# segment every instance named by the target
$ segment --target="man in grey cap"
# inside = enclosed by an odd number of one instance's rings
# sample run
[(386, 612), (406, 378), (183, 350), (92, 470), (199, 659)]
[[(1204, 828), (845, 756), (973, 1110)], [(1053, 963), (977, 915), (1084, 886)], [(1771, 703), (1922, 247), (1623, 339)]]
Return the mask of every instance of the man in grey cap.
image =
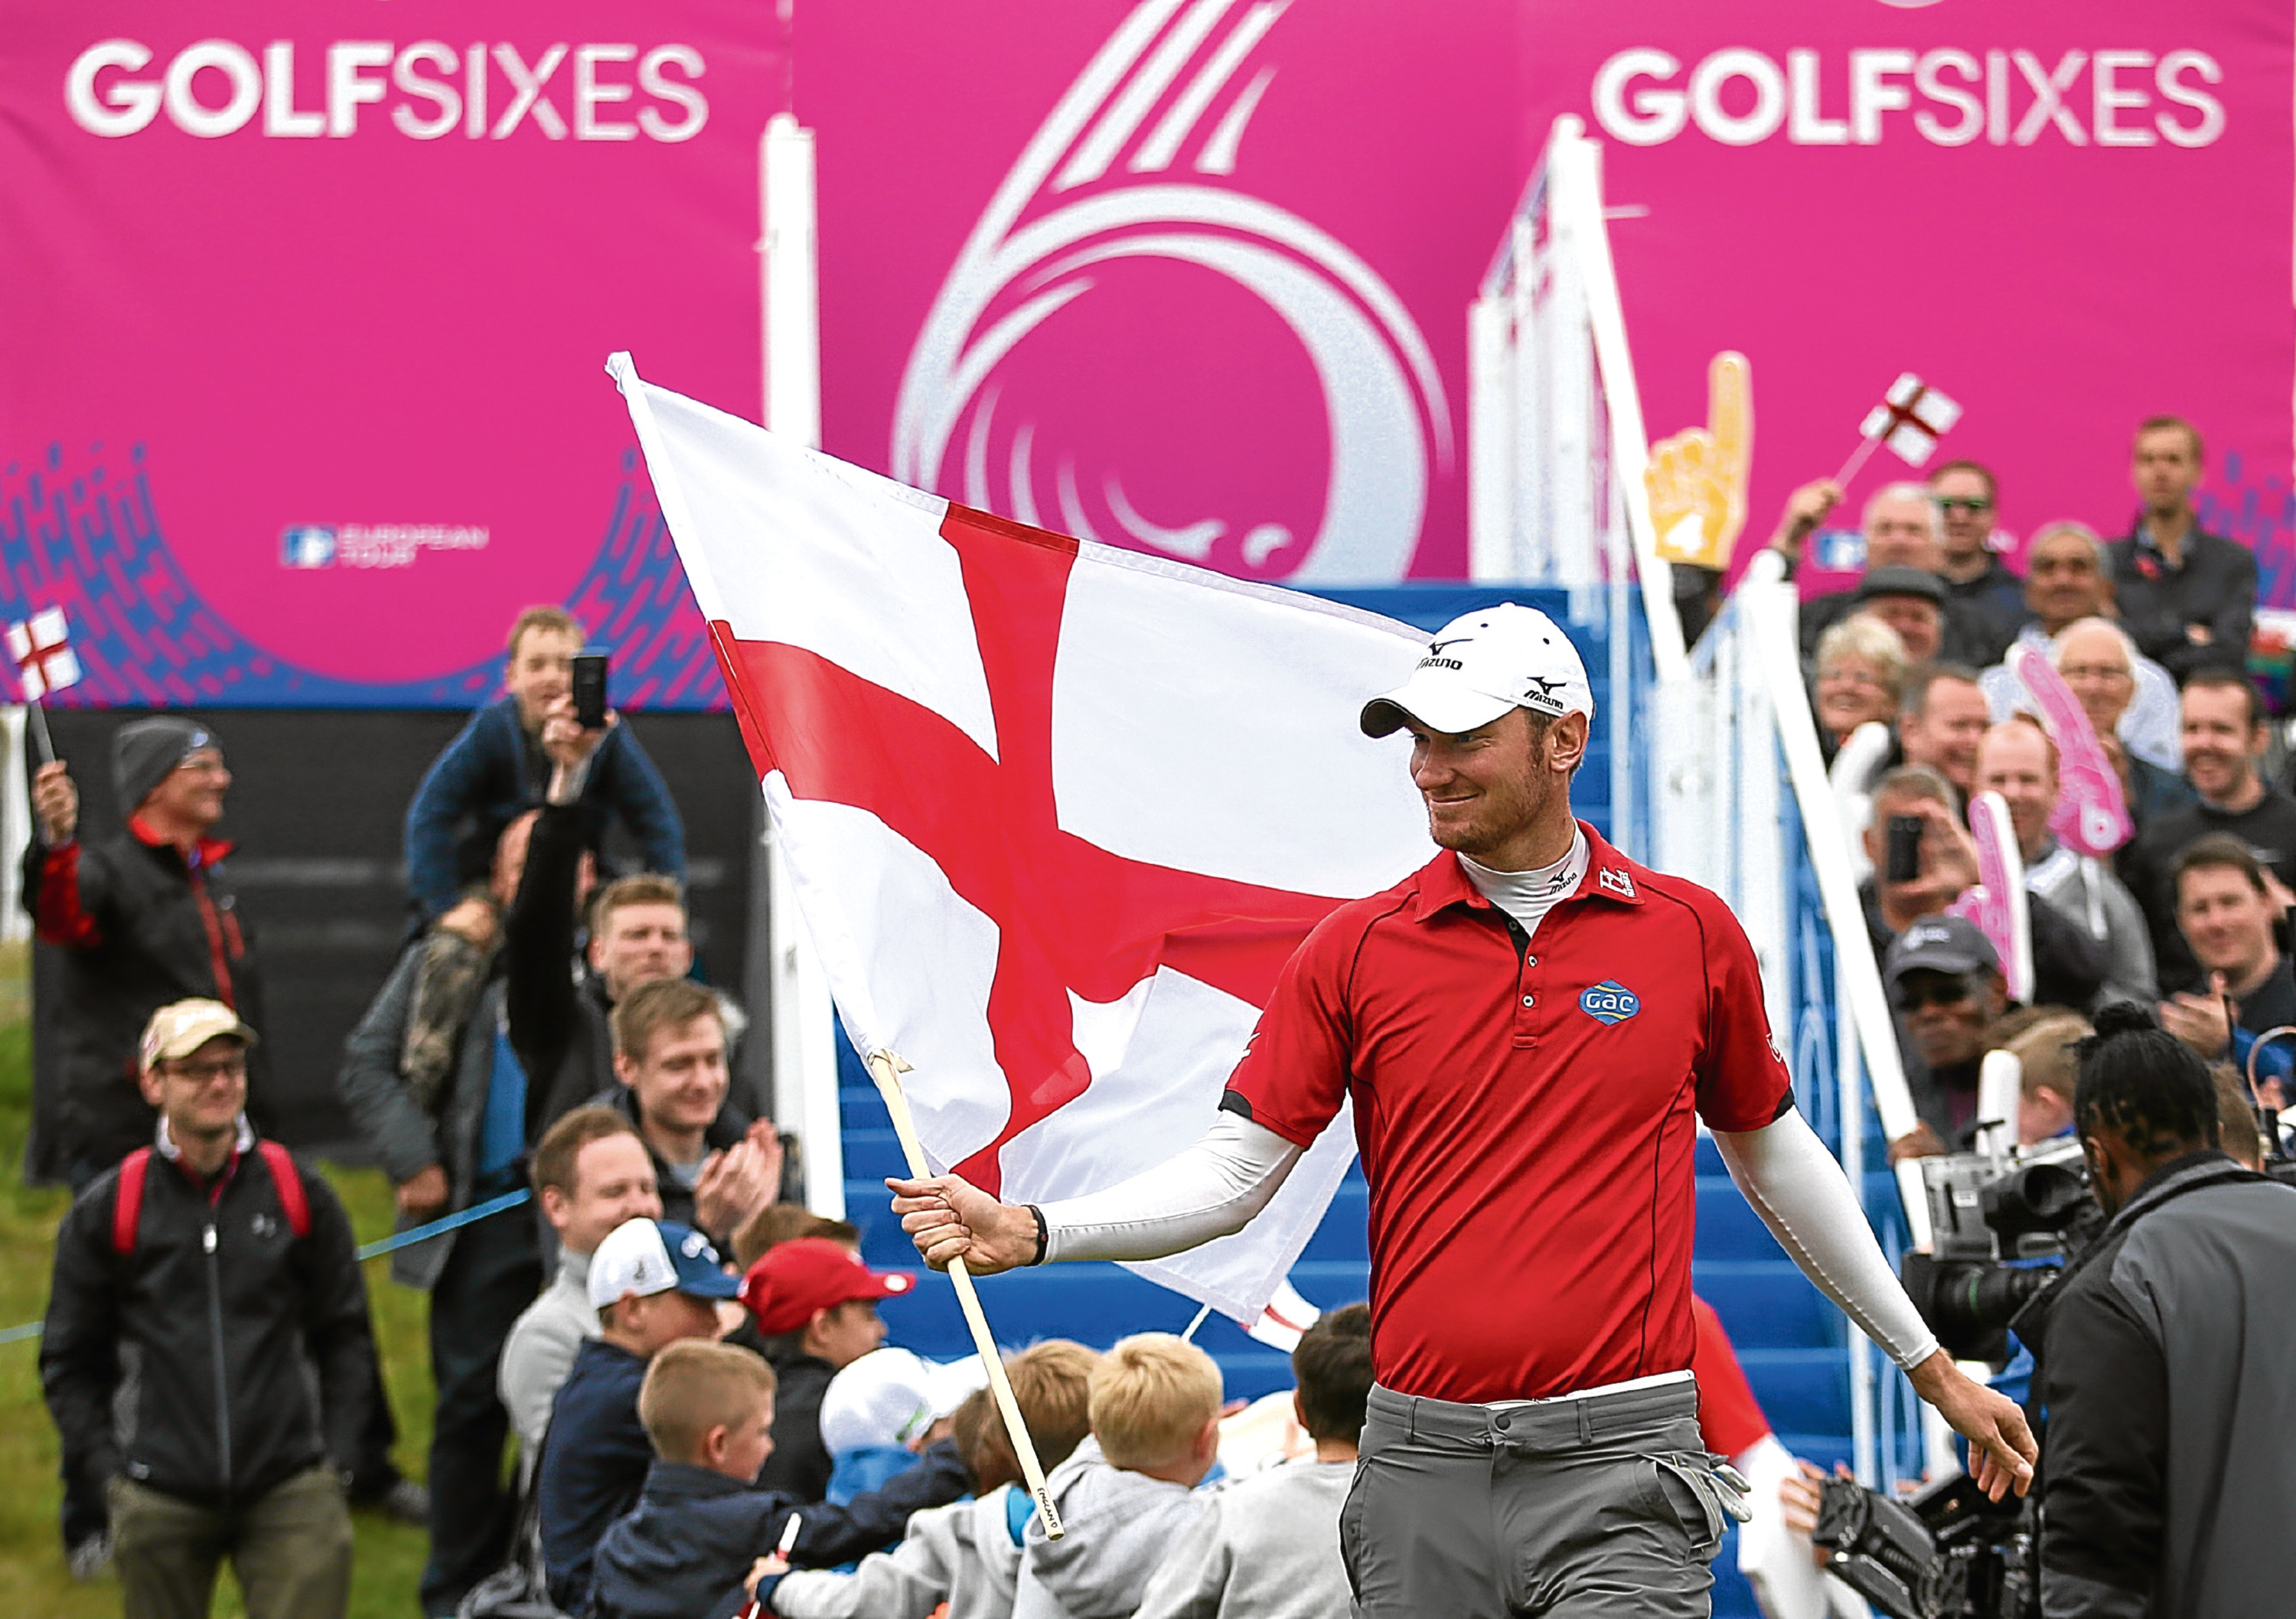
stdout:
[[(53, 972), (53, 992), (44, 993), (36, 1032), (55, 1080), (60, 1163), (75, 1191), (152, 1137), (156, 1113), (137, 1090), (134, 1042), (158, 1007), (192, 998), (217, 1000), (258, 1027), (266, 1022), (253, 941), (225, 869), (231, 845), (212, 836), (232, 781), (218, 737), (201, 722), (168, 714), (131, 721), (112, 737), (112, 787), (124, 826), (111, 835), (82, 842), (78, 789), (62, 760), (40, 767), (31, 788), (36, 834), (27, 853), (22, 892)], [(250, 1052), (250, 1106), (259, 1130), (267, 1128), (268, 1077), (259, 1048)]]
[(1973, 1441), (1974, 1470), (1995, 1496), (2030, 1482), (2034, 1445), (2015, 1406), (1961, 1375), (1898, 1286), (1841, 1169), (1795, 1109), (1790, 1077), (1768, 1029), (1751, 945), (1716, 895), (1630, 860), (1570, 812), (1570, 778), (1584, 760), (1594, 703), (1579, 656), (1559, 626), (1528, 608), (1505, 604), (1467, 613), (1439, 631), (1406, 686), (1365, 704), (1358, 724), (1374, 737), (1405, 729), (1437, 857), (1388, 892), (1337, 907), (1287, 963), (1205, 1136), (1177, 1157), (1118, 1187), (1044, 1206), (1004, 1203), (953, 1175), (889, 1181), (906, 1230), (937, 1268), (957, 1257), (982, 1273), (1062, 1260), (1159, 1258), (1241, 1229), (1349, 1101), (1370, 1192), (1374, 1385), (1340, 1537), (1357, 1613), (1370, 1619), (1433, 1614), (1482, 1619), (1534, 1611), (1558, 1619), (1692, 1619), (1708, 1613), (1711, 1559), (1739, 1494), (1698, 1434), (1690, 1286), (1697, 1121), (1707, 1122), (1733, 1178), (1816, 1284), (1910, 1373), (1916, 1389)]
[(1884, 963), (1884, 978), (1903, 1036), (1907, 1082), (1922, 1122), (1914, 1131), (1890, 1145), (1892, 1160), (1961, 1150), (1976, 1122), (1979, 1069), (1985, 1051), (1983, 1032), (2009, 1006), (2004, 974), (1993, 945), (1975, 925), (1964, 917), (1939, 914), (1916, 922), (1894, 941)]

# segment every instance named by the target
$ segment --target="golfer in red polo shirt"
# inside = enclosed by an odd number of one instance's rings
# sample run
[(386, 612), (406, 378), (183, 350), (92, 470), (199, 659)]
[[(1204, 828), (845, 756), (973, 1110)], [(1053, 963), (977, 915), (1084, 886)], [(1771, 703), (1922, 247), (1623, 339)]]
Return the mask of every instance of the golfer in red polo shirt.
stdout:
[(1709, 1611), (1710, 1560), (1738, 1496), (1699, 1437), (1690, 1287), (1696, 1120), (1703, 1118), (1748, 1199), (1813, 1281), (1910, 1373), (1917, 1390), (1975, 1443), (1979, 1477), (1996, 1496), (2030, 1483), (2035, 1446), (2016, 1405), (1961, 1375), (1901, 1290), (1840, 1167), (1793, 1108), (1789, 1074), (1770, 1038), (1751, 947), (1716, 895), (1628, 860), (1570, 811), (1570, 779), (1585, 757), (1593, 703), (1580, 657), (1543, 613), (1503, 604), (1447, 624), (1404, 687), (1365, 704), (1366, 734), (1412, 733), (1411, 768), (1441, 854), (1390, 891), (1337, 908), (1286, 966), (1207, 1137), (1171, 1163), (1101, 1194), (1040, 1206), (1003, 1204), (955, 1176), (889, 1183), (920, 1253), (937, 1268), (959, 1256), (981, 1273), (1053, 1260), (1157, 1258), (1235, 1231), (1257, 1213), (1345, 1100), (1351, 1100), (1370, 1197), (1374, 1388), (1341, 1540), (1362, 1615), (1701, 1616)]

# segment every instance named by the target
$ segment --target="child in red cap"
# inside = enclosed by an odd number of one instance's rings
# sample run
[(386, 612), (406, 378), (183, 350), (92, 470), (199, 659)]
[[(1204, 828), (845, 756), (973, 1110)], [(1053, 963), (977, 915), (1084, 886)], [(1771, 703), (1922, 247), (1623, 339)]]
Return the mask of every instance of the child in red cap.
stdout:
[(771, 1455), (758, 1484), (807, 1502), (824, 1499), (833, 1463), (821, 1439), (818, 1417), (822, 1397), (835, 1372), (881, 1346), (886, 1330), (875, 1310), (878, 1300), (911, 1291), (916, 1279), (911, 1271), (873, 1271), (846, 1246), (826, 1238), (808, 1237), (780, 1243), (750, 1266), (740, 1292), (778, 1382)]

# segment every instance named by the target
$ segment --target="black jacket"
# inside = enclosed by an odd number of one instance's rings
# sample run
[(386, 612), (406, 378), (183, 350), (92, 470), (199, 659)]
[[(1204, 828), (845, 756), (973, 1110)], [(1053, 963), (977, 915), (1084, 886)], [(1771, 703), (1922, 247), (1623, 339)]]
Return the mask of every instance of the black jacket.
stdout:
[(803, 1502), (766, 1487), (751, 1488), (707, 1468), (658, 1459), (652, 1463), (636, 1507), (605, 1532), (597, 1551), (590, 1619), (730, 1619), (745, 1606), (741, 1583), (756, 1558), (773, 1548), (791, 1510), (802, 1510), (801, 1528), (789, 1559), (795, 1567), (829, 1567), (855, 1559), (900, 1538), (913, 1512), (959, 1500), (972, 1488), (952, 1441), (942, 1441), (925, 1450), (916, 1465), (843, 1506)]
[(2221, 832), (2234, 836), (2284, 883), (2296, 884), (2296, 801), (2276, 789), (2268, 789), (2259, 802), (2244, 812), (2229, 813), (2196, 800), (2154, 819), (2116, 855), (2115, 869), (2145, 915), (2152, 934), (2158, 982), (2164, 992), (2199, 987), (2205, 982), (2177, 922), (2173, 863), (2178, 852), (2204, 834)]
[(834, 1464), (820, 1433), (820, 1408), (836, 1370), (826, 1360), (799, 1350), (775, 1346), (767, 1354), (777, 1378), (773, 1442), (774, 1448), (758, 1475), (759, 1487), (783, 1492), (800, 1501), (816, 1501), (826, 1498)]
[[(152, 1139), (157, 1116), (136, 1089), (137, 1041), (152, 1014), (163, 1005), (194, 996), (224, 1001), (260, 1033), (266, 1027), (253, 934), (240, 911), (225, 862), (231, 844), (201, 839), (193, 860), (133, 823), (116, 838), (48, 848), (35, 838), (26, 851), (22, 893), (57, 979), (55, 991), (42, 998), (37, 1040), (54, 1056), (63, 1164), (102, 1169)], [(260, 1129), (267, 1122), (270, 1095), (266, 1047), (250, 1048), (250, 1113)]]
[(552, 1602), (572, 1615), (583, 1612), (600, 1538), (614, 1519), (631, 1509), (639, 1497), (653, 1452), (636, 1406), (648, 1361), (600, 1337), (584, 1340), (555, 1398), (536, 1476), (540, 1536)]
[[(643, 1132), (643, 1114), (636, 1091), (616, 1081), (608, 1089), (586, 1099), (590, 1105), (608, 1107), (621, 1114), (638, 1130), (652, 1165), (664, 1219), (698, 1227), (694, 1193), (674, 1176), (669, 1164)], [(723, 1105), (703, 1135), (705, 1150), (720, 1153), (743, 1138), (751, 1121), (729, 1102)], [(732, 1230), (709, 1230), (705, 1234), (724, 1252), (731, 1253)]]
[[(248, 1135), (214, 1195), (156, 1150), (148, 1164), (133, 1253), (116, 1253), (113, 1227), (119, 1170), (106, 1171), (77, 1199), (60, 1229), (39, 1360), (45, 1395), (60, 1433), (67, 1479), (99, 1492), (117, 1475), (171, 1495), (217, 1507), (243, 1506), (326, 1458), (346, 1467), (357, 1455), (375, 1375), (365, 1294), (346, 1212), (317, 1171), (298, 1161), (311, 1224), (307, 1237), (294, 1238), (267, 1164)], [(128, 1391), (116, 1432), (114, 1401), (123, 1386)]]
[(1985, 571), (1966, 582), (1943, 578), (1948, 601), (1960, 606), (1988, 628), (1991, 654), (1986, 662), (1973, 666), (1981, 669), (2002, 660), (2028, 615), (2024, 601), (2024, 581), (2006, 567), (1998, 555), (1988, 551)]
[[(2141, 527), (2106, 546), (2106, 568), (2112, 580), (2119, 620), (2144, 654), (2162, 664), (2181, 681), (2194, 670), (2211, 663), (2243, 667), (2252, 628), (2259, 573), (2255, 555), (2245, 545), (2194, 529), (2185, 538), (2182, 565), (2171, 570), (2160, 552), (2144, 540)], [(2211, 643), (2197, 646), (2187, 638), (2186, 626), (2207, 626)]]
[(2013, 1325), (2033, 1352), (2048, 1418), (2040, 1467), (2042, 1608), (2051, 1619), (2258, 1619), (2290, 1609), (2286, 1560), (2296, 1495), (2296, 1193), (2211, 1151), (2185, 1156), (2154, 1171), (2093, 1245)]
[(505, 918), (502, 955), (509, 1036), (528, 1076), (528, 1140), (536, 1142), (557, 1118), (618, 1083), (613, 1073), (610, 1007), (602, 985), (577, 962), (577, 872), (588, 830), (580, 805), (545, 805), (533, 825), (519, 891)]

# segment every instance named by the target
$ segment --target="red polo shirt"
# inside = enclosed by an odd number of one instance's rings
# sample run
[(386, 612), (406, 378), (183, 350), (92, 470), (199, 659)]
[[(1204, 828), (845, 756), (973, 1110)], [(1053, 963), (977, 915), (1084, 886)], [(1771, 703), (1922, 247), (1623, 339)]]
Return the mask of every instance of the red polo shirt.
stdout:
[(1382, 1385), (1406, 1394), (1474, 1402), (1552, 1396), (1691, 1366), (1694, 1112), (1717, 1130), (1766, 1127), (1792, 1105), (1790, 1075), (1770, 1040), (1754, 955), (1737, 921), (1710, 892), (1628, 861), (1585, 824), (1590, 866), (1578, 890), (1547, 914), (1524, 949), (1509, 918), (1481, 898), (1447, 851), (1390, 892), (1341, 907), (1318, 925), (1286, 967), (1229, 1088), (1253, 1120), (1305, 1147), (1350, 1098), (1370, 1196), (1374, 1370)]

